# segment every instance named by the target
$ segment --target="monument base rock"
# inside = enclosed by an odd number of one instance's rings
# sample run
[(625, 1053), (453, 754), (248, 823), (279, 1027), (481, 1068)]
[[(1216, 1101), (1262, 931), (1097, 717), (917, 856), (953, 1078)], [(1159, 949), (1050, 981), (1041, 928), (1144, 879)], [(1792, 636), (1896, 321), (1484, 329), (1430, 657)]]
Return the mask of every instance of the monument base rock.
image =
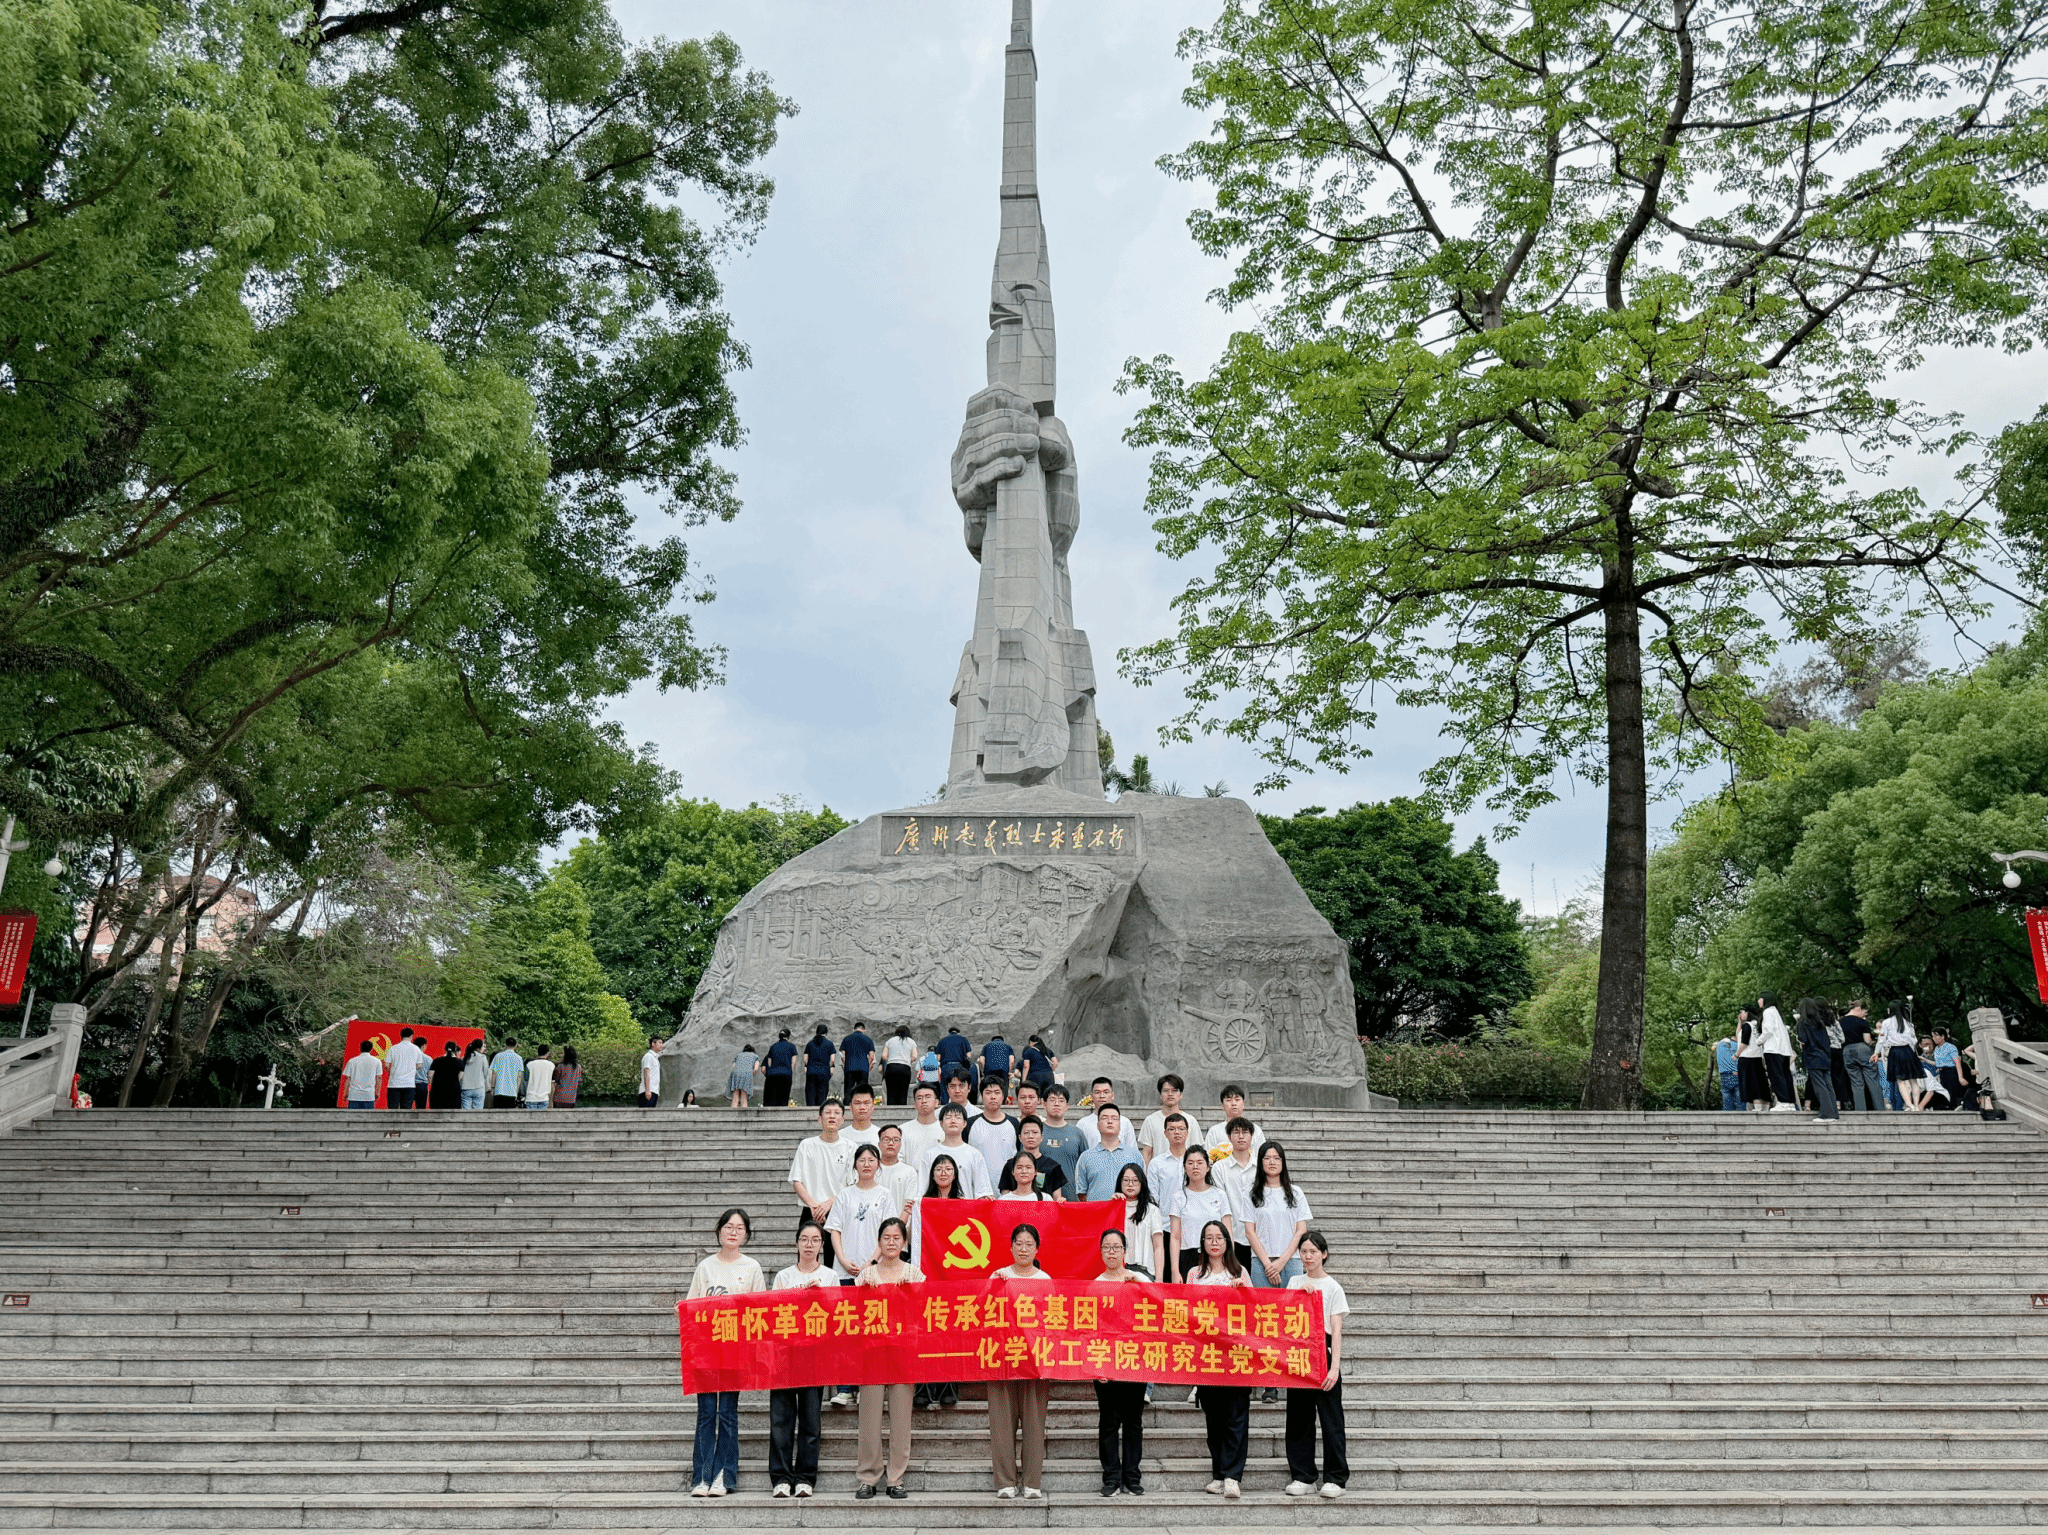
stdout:
[[(691, 1087), (705, 1100), (721, 1095), (736, 1052), (747, 1043), (763, 1049), (786, 1027), (799, 1045), (823, 1022), (836, 1040), (858, 1023), (880, 1043), (902, 1022), (924, 1046), (955, 1024), (979, 1046), (994, 1031), (1018, 1047), (1035, 1032), (1063, 1057), (1092, 1045), (1184, 1077), (1196, 1103), (1214, 1104), (1225, 1082), (1242, 1083), (1255, 1104), (1368, 1106), (1346, 947), (1309, 901), (1243, 801), (1130, 794), (1112, 802), (1051, 788), (985, 788), (929, 805), (872, 816), (785, 864), (747, 895), (725, 920), (683, 1029), (665, 1052), (664, 1098)], [(1150, 1081), (1117, 1086), (1150, 1100)]]

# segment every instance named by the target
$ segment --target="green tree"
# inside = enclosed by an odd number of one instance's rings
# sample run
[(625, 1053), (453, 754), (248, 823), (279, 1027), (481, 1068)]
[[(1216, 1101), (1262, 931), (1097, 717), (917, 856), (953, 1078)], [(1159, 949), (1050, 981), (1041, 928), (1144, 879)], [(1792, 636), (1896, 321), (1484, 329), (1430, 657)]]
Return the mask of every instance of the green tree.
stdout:
[(1650, 774), (1766, 747), (1763, 711), (1746, 679), (1781, 635), (1821, 641), (1925, 577), (1952, 601), (1982, 533), (1973, 515), (1846, 471), (1944, 438), (1952, 426), (1877, 386), (1929, 347), (2019, 343), (2032, 334), (2046, 225), (2036, 199), (2048, 105), (2023, 83), (2043, 37), (2040, 11), (1961, 0), (1765, 0), (1762, 6), (1671, 0), (1649, 10), (1608, 0), (1229, 0), (1216, 24), (1186, 35), (1194, 107), (1213, 113), (1213, 133), (1166, 165), (1215, 189), (1192, 229), (1205, 251), (1237, 261), (1222, 299), (1258, 310), (1205, 380), (1189, 383), (1166, 359), (1131, 364), (1126, 382), (1149, 396), (1129, 440), (1156, 449), (1150, 500), (1163, 549), (1206, 570), (1178, 597), (1178, 633), (1124, 656), (1137, 681), (1180, 670), (1190, 703), (1178, 730), (1220, 729), (1263, 746), (1277, 782), (1311, 761), (1340, 767), (1361, 755), (1379, 698), (1442, 711), (1457, 748), (1424, 775), (1434, 801), (1460, 808), (1483, 798), (1515, 817), (1553, 797), (1561, 769), (1607, 786), (1598, 1013), (1585, 1104), (1606, 1109), (1638, 1102), (1646, 983)]
[(682, 1023), (725, 916), (749, 890), (785, 861), (845, 829), (850, 824), (826, 807), (814, 812), (792, 802), (734, 810), (710, 802), (678, 798), (643, 823), (579, 843), (562, 866), (562, 877), (575, 882), (588, 897), (590, 943), (613, 989), (627, 998), (652, 1032), (671, 1032)]
[(1399, 1018), (1433, 1021), (1445, 1034), (1465, 1034), (1481, 1017), (1502, 1022), (1534, 989), (1527, 953), (1520, 936), (1518, 907), (1498, 893), (1498, 868), (1480, 839), (1464, 852), (1454, 852), (1450, 825), (1413, 800), (1396, 799), (1384, 804), (1361, 804), (1334, 814), (1313, 806), (1291, 817), (1260, 816), (1261, 825), (1311, 900), (1349, 946), (1359, 1034), (1378, 1038), (1394, 1028)]

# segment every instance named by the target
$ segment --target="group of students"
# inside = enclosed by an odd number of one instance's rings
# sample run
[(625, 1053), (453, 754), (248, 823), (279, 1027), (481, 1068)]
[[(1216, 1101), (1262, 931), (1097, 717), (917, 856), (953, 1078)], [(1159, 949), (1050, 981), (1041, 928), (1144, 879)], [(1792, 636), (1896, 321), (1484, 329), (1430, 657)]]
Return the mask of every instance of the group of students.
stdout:
[(370, 1040), (362, 1041), (357, 1055), (347, 1061), (343, 1070), (349, 1110), (375, 1110), (380, 1084), (384, 1089), (387, 1108), (394, 1110), (480, 1110), (487, 1107), (538, 1110), (575, 1107), (583, 1075), (574, 1046), (563, 1046), (559, 1063), (552, 1058), (551, 1046), (542, 1044), (531, 1061), (521, 1058), (516, 1041), (508, 1041), (495, 1056), (488, 1056), (482, 1039), (473, 1039), (459, 1051), (455, 1041), (445, 1041), (441, 1056), (432, 1056), (410, 1027), (402, 1028), (399, 1039), (381, 1059)]
[(1738, 1009), (1735, 1028), (1715, 1046), (1724, 1111), (1797, 1112), (1801, 1102), (1794, 1070), (1795, 1049), (1804, 1070), (1806, 1096), (1821, 1124), (1836, 1123), (1844, 1107), (1865, 1112), (1979, 1108), (1981, 1091), (1974, 1072), (1974, 1047), (1959, 1047), (1944, 1029), (1935, 1029), (1924, 1039), (1916, 1035), (1908, 1003), (1894, 1001), (1883, 1021), (1873, 1025), (1861, 1000), (1839, 1013), (1824, 998), (1804, 997), (1796, 1005), (1797, 1040), (1780, 1010), (1776, 993), (1762, 992), (1753, 1009)]
[(841, 1100), (848, 1101), (857, 1087), (873, 1087), (877, 1061), (887, 1104), (906, 1107), (916, 1084), (927, 1083), (937, 1087), (955, 1075), (964, 1076), (974, 1094), (983, 1080), (999, 1080), (1006, 1095), (1029, 1084), (1042, 1091), (1054, 1084), (1059, 1061), (1038, 1035), (1031, 1035), (1022, 1050), (1015, 1049), (997, 1032), (978, 1051), (956, 1026), (927, 1047), (921, 1047), (903, 1023), (879, 1044), (858, 1024), (836, 1042), (827, 1025), (820, 1023), (800, 1048), (785, 1027), (765, 1051), (750, 1042), (741, 1047), (728, 1074), (727, 1093), (731, 1108), (749, 1108), (758, 1081), (764, 1107), (789, 1106), (796, 1077), (803, 1076), (805, 1105), (816, 1108), (831, 1096), (834, 1073), (841, 1075)]

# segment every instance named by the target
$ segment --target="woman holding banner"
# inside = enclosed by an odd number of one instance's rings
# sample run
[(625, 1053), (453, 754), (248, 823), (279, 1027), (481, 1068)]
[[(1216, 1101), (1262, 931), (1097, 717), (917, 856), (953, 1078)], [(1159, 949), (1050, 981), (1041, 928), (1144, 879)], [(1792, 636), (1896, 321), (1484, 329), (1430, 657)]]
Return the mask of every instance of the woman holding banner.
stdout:
[[(770, 1390), (769, 1471), (774, 1498), (813, 1496), (819, 1459), (822, 1386)], [(797, 1264), (779, 1270), (772, 1288), (779, 1291), (836, 1286), (835, 1274), (822, 1261), (824, 1233), (815, 1221), (805, 1221), (796, 1238)]]
[[(1213, 1182), (1209, 1154), (1199, 1147), (1190, 1147), (1183, 1160), (1184, 1183), (1171, 1208), (1171, 1233), (1166, 1255), (1175, 1261), (1175, 1271), (1182, 1282), (1198, 1282), (1192, 1277), (1203, 1265), (1198, 1234), (1206, 1230), (1206, 1223), (1219, 1224), (1234, 1248), (1233, 1205), (1229, 1194)], [(1241, 1273), (1241, 1265), (1232, 1264)]]
[[(1207, 1442), (1212, 1465), (1212, 1480), (1204, 1490), (1231, 1500), (1239, 1497), (1248, 1450), (1250, 1388), (1223, 1387), (1204, 1384), (1197, 1391), (1205, 1420)], [(1229, 1225), (1221, 1220), (1209, 1220), (1200, 1230), (1200, 1267), (1184, 1281), (1196, 1285), (1215, 1285), (1250, 1288), (1252, 1283), (1237, 1259)]]
[[(987, 1383), (993, 1481), (997, 1499), (1016, 1498), (1020, 1490), (1025, 1499), (1041, 1499), (1047, 1410), (1050, 1397), (1050, 1382), (1042, 1380), (995, 1381)], [(1051, 1278), (1036, 1262), (1041, 1237), (1037, 1228), (1026, 1222), (1013, 1228), (1010, 1238), (1011, 1264), (993, 1271), (991, 1279), (1003, 1281), (1005, 1289), (1018, 1284), (1051, 1283)], [(1019, 1463), (1019, 1438), (1021, 1442), (1021, 1477)]]
[[(738, 1487), (738, 1391), (699, 1393), (693, 1456), (692, 1497), (721, 1497)], [(696, 1266), (687, 1298), (693, 1300), (714, 1296), (758, 1292), (767, 1288), (760, 1264), (742, 1250), (751, 1233), (750, 1216), (737, 1206), (720, 1212), (715, 1229), (720, 1247)]]
[[(1144, 1383), (1104, 1379), (1093, 1383), (1098, 1405), (1098, 1449), (1102, 1475), (1101, 1496), (1111, 1497), (1120, 1491), (1136, 1497), (1146, 1494), (1142, 1483), (1143, 1427), (1147, 1388)], [(1114, 1229), (1103, 1232), (1099, 1244), (1103, 1270), (1096, 1283), (1142, 1283), (1141, 1276), (1126, 1265), (1127, 1249), (1125, 1234)], [(1137, 1170), (1126, 1169), (1126, 1185)]]
[[(892, 1499), (908, 1498), (904, 1485), (912, 1443), (912, 1388), (911, 1384), (865, 1385), (859, 1397), (859, 1431), (856, 1499), (873, 1499), (884, 1474), (882, 1418), (886, 1398), (889, 1428), (886, 1493)], [(856, 1285), (880, 1287), (922, 1284), (925, 1276), (903, 1256), (910, 1235), (903, 1219), (892, 1216), (882, 1221), (877, 1234), (877, 1255), (860, 1271)]]

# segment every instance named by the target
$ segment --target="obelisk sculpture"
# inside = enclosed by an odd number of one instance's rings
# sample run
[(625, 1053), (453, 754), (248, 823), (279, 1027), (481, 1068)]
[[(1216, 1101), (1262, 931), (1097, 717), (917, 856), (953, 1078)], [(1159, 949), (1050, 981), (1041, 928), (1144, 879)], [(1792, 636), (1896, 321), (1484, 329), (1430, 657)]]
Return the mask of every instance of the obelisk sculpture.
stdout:
[(1031, 31), (1031, 0), (1015, 0), (1006, 60), (1000, 234), (993, 275), (985, 389), (972, 396), (952, 463), (952, 489), (963, 513), (966, 544), (981, 566), (973, 635), (963, 652), (952, 695), (956, 716), (948, 778), (949, 795), (985, 785), (1042, 785), (1102, 797), (1091, 655), (1086, 635), (1074, 627), (1068, 553), (1079, 526), (1079, 499), (1073, 447), (1055, 409), (1056, 350), (1048, 252), (1037, 195), (1035, 153), (1035, 61)]

